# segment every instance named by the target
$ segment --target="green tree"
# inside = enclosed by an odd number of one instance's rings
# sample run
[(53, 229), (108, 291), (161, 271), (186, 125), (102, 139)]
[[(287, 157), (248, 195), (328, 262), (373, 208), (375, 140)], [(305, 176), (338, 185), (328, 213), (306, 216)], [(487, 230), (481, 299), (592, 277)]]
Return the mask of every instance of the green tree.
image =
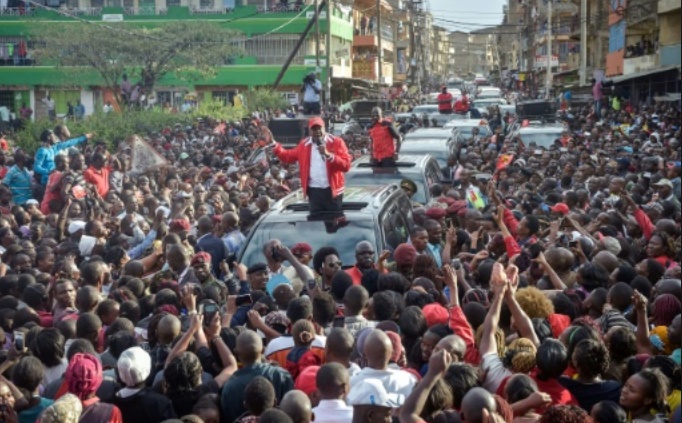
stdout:
[(202, 21), (177, 21), (150, 28), (141, 28), (124, 23), (108, 24), (77, 24), (73, 23), (40, 25), (31, 36), (41, 48), (37, 51), (40, 64), (49, 64), (61, 67), (68, 67), (69, 72), (93, 69), (98, 73), (106, 87), (112, 89), (119, 104), (123, 104), (120, 97), (119, 82), (125, 73), (132, 77), (139, 77), (146, 91), (151, 92), (156, 84), (169, 73), (190, 83), (214, 76), (217, 67), (225, 65), (228, 59), (240, 53), (231, 41), (237, 35), (236, 31), (224, 28), (217, 23)]
[(282, 93), (273, 90), (271, 89), (259, 88), (246, 91), (243, 93), (245, 105), (249, 111), (261, 111), (269, 108), (273, 110), (278, 109), (284, 109), (289, 107), (289, 103), (282, 95)]

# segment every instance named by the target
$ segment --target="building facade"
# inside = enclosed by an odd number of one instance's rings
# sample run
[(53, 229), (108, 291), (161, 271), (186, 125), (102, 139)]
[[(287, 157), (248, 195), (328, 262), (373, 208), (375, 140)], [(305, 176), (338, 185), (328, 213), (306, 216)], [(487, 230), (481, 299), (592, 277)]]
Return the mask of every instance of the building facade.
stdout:
[[(243, 53), (228, 64), (218, 69), (214, 77), (194, 83), (192, 87), (172, 74), (163, 78), (149, 97), (157, 103), (178, 106), (189, 92), (195, 93), (201, 98), (207, 95), (226, 101), (230, 100), (237, 90), (271, 86), (314, 13), (314, 7), (282, 9), (277, 6), (268, 6), (271, 2), (244, 0), (245, 4), (234, 4), (234, 0), (219, 1), (215, 0), (68, 0), (56, 9), (0, 8), (0, 45), (11, 46), (12, 55), (6, 47), (0, 70), (0, 103), (15, 111), (24, 103), (35, 110), (34, 117), (39, 118), (47, 114), (40, 101), (49, 93), (55, 100), (57, 115), (66, 113), (67, 103), (80, 100), (89, 114), (113, 97), (103, 86), (101, 79), (94, 71), (75, 73), (45, 65), (36, 60), (30, 35), (31, 29), (48, 21), (80, 25), (104, 23), (114, 25), (113, 21), (148, 27), (176, 20), (193, 20), (219, 22), (222, 26), (242, 32), (233, 42)], [(306, 38), (281, 82), (279, 90), (293, 102), (297, 101), (301, 82), (306, 73), (318, 70), (322, 81), (326, 81), (328, 72), (336, 79), (352, 78), (352, 60), (353, 26), (350, 8), (334, 7), (330, 24), (325, 10), (321, 12), (319, 50), (314, 31)], [(318, 50), (321, 58), (319, 69), (316, 60)], [(331, 36), (327, 37), (327, 28), (331, 28)], [(331, 45), (327, 47), (327, 39), (331, 39)]]

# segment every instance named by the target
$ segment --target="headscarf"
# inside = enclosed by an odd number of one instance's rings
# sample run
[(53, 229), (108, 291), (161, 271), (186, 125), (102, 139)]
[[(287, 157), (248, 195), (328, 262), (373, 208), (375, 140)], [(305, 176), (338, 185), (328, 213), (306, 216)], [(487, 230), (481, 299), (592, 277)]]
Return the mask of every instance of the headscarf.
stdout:
[(92, 396), (100, 386), (103, 379), (102, 370), (102, 366), (98, 358), (90, 354), (84, 353), (77, 353), (72, 357), (65, 374), (65, 380), (67, 384), (69, 392), (73, 394), (81, 400), (85, 400)]
[(40, 418), (40, 423), (78, 423), (82, 412), (82, 403), (75, 395), (66, 393), (55, 402), (44, 410)]

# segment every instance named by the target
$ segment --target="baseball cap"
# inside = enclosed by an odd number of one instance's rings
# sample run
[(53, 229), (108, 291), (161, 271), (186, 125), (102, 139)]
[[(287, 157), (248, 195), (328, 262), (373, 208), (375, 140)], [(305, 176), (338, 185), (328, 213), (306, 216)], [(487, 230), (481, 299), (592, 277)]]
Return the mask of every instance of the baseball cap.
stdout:
[(360, 405), (369, 405), (390, 408), (396, 408), (401, 406), (404, 401), (404, 396), (396, 393), (388, 393), (379, 379), (366, 379), (361, 383), (357, 384), (351, 388), (347, 398), (348, 403), (353, 406)]
[(118, 374), (120, 378), (128, 387), (132, 387), (147, 379), (151, 371), (151, 358), (149, 354), (140, 347), (131, 347), (123, 352), (118, 359), (117, 364)]
[(323, 119), (319, 117), (314, 117), (310, 119), (308, 123), (308, 128), (311, 129), (316, 126), (320, 126), (323, 128), (325, 128), (325, 123)]
[(439, 304), (433, 303), (424, 306), (422, 311), (428, 326), (431, 327), (437, 324), (447, 324), (450, 316), (448, 310)]
[(564, 203), (557, 203), (557, 204), (551, 207), (550, 208), (551, 211), (563, 214), (563, 215), (567, 215), (570, 211), (569, 207)]
[(292, 254), (297, 255), (295, 256), (301, 255), (307, 253), (312, 253), (312, 247), (307, 243), (296, 243), (291, 249)]
[(654, 184), (652, 185), (657, 186), (666, 186), (672, 189), (673, 187), (673, 185), (671, 181), (667, 179), (662, 179), (660, 180)]
[(317, 386), (316, 379), (320, 366), (309, 366), (304, 369), (299, 375), (295, 383), (294, 388), (303, 392), (308, 396), (316, 391), (317, 391)]

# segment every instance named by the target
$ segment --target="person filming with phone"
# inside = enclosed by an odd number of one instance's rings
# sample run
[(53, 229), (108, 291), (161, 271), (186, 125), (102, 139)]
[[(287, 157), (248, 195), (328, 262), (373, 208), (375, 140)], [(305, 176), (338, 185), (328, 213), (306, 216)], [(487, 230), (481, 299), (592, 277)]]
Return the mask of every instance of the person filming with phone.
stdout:
[(311, 216), (329, 213), (342, 213), (343, 194), (345, 187), (345, 173), (349, 171), (351, 163), (351, 157), (343, 139), (326, 133), (324, 120), (316, 116), (307, 122), (310, 136), (301, 140), (295, 148), (287, 150), (273, 139), (269, 145), (279, 160), (288, 164), (299, 162), (301, 184), (304, 194), (309, 200)]

